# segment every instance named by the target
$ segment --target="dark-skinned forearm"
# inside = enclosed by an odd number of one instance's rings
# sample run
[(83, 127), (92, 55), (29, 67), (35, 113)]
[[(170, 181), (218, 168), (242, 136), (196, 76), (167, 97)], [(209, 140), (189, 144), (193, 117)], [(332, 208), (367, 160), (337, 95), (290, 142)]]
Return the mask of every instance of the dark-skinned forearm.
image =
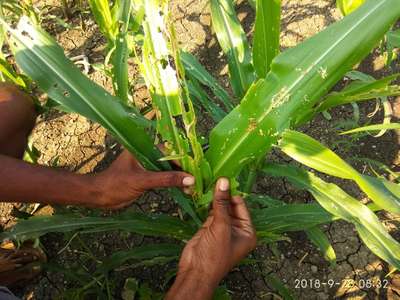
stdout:
[(101, 198), (102, 193), (100, 191), (93, 175), (80, 175), (61, 170), (31, 164), (12, 158), (6, 156), (0, 155), (0, 200), (12, 202), (35, 203), (37, 202), (50, 204), (73, 205), (85, 205), (89, 206)]
[(178, 275), (173, 285), (167, 294), (165, 300), (184, 300), (188, 299), (193, 300), (211, 300), (213, 297), (214, 291), (217, 287), (219, 283), (210, 282), (209, 278), (202, 277), (198, 274), (187, 273)]

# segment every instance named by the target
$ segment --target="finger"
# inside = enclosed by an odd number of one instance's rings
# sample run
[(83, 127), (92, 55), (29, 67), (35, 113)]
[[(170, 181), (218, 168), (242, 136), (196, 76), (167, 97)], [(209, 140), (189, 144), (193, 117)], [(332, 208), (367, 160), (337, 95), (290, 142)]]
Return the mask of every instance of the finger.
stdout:
[(38, 258), (37, 256), (30, 253), (23, 253), (22, 256), (20, 252), (19, 256), (14, 258), (13, 261), (16, 264), (24, 264), (32, 262), (37, 260)]
[(230, 186), (229, 179), (223, 177), (223, 178), (218, 179), (215, 189), (214, 193), (213, 208), (213, 214), (216, 221), (221, 221), (219, 220), (225, 221), (229, 220), (229, 210), (231, 197), (230, 192)]
[(245, 202), (242, 197), (238, 196), (233, 196), (232, 199), (231, 204), (231, 209), (232, 215), (236, 218), (250, 221), (251, 219), (250, 214), (248, 210)]
[(147, 189), (159, 188), (168, 187), (176, 187), (189, 188), (194, 186), (195, 182), (195, 178), (191, 175), (187, 173), (183, 172), (173, 171), (168, 172), (144, 172), (147, 180), (144, 184), (144, 188)]

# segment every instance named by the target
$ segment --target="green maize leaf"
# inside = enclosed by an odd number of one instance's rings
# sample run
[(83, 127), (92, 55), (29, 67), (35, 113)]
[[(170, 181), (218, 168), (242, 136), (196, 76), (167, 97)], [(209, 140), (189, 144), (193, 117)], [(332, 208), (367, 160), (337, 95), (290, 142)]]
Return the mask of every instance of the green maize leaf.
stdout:
[(320, 205), (333, 215), (343, 219), (354, 224), (361, 237), (369, 249), (375, 254), (396, 268), (400, 268), (400, 244), (389, 235), (382, 224), (379, 221), (378, 217), (365, 205), (361, 203), (346, 193), (336, 185), (325, 182), (311, 173), (297, 168), (273, 164), (270, 164), (263, 169), (269, 175), (288, 178), (292, 183), (301, 188), (306, 189), (311, 192)]
[(185, 156), (181, 155), (172, 155), (168, 156), (165, 156), (159, 159), (159, 161), (170, 161), (182, 159)]
[(152, 138), (147, 131), (150, 129), (149, 122), (134, 109), (126, 107), (119, 103), (118, 99), (83, 75), (77, 67), (69, 60), (65, 56), (62, 48), (55, 42), (53, 38), (41, 29), (33, 26), (27, 18), (23, 17), (19, 23), (17, 30), (7, 28), (11, 35), (11, 44), (17, 63), (25, 73), (38, 83), (41, 88), (48, 93), (49, 97), (68, 109), (80, 114), (100, 124), (107, 129), (147, 168), (155, 170), (159, 169), (164, 165), (156, 163), (160, 156), (158, 149), (154, 146)]
[(132, 265), (128, 266), (140, 267), (159, 266), (167, 264), (174, 261), (178, 261), (179, 259), (179, 254), (176, 256), (168, 256), (170, 257), (159, 256), (137, 262)]
[(400, 29), (396, 29), (398, 30), (390, 31), (387, 34), (387, 36), (389, 47), (398, 48), (400, 47)]
[[(363, 101), (380, 97), (377, 100), (377, 105), (382, 102), (384, 109), (384, 119), (383, 124), (387, 124), (391, 122), (392, 109), (387, 97), (396, 95), (396, 94), (400, 93), (400, 88), (397, 86), (389, 86), (390, 82), (398, 78), (400, 74), (395, 74), (376, 81), (372, 76), (356, 71), (351, 71), (345, 75), (356, 82), (353, 82), (340, 92), (336, 92), (329, 94), (325, 101), (321, 103), (320, 107), (317, 111), (324, 113), (324, 109), (328, 109), (340, 105), (348, 103), (352, 104), (352, 106), (356, 108), (355, 113), (357, 112), (356, 123), (359, 121), (359, 116), (358, 107), (356, 101)], [(379, 137), (385, 134), (386, 130), (382, 130), (374, 137)], [(308, 117), (308, 119), (312, 117), (316, 113), (311, 113)]]
[(356, 102), (352, 102), (354, 103), (351, 103), (351, 105), (353, 108), (354, 122), (358, 124), (360, 120), (360, 113), (359, 106)]
[(145, 14), (144, 5), (142, 0), (132, 0), (133, 4), (132, 11), (133, 17), (131, 17), (130, 27), (130, 31), (133, 33), (138, 33), (139, 30), (142, 25), (143, 20), (145, 16)]
[[(23, 4), (18, 2), (20, 1), (14, 0), (10, 0), (4, 1), (6, 0), (1, 0), (0, 3), (1, 7), (3, 8), (2, 11), (3, 13), (5, 9), (11, 12), (19, 17), (23, 15), (24, 14), (24, 10), (22, 6), (20, 5)], [(11, 16), (6, 16), (9, 17), (13, 17)]]
[(292, 300), (296, 299), (292, 294), (289, 288), (280, 280), (273, 274), (267, 274), (266, 276), (265, 274), (265, 279), (268, 284), (269, 285), (277, 292), (278, 292), (281, 297), (282, 295), (282, 299), (287, 300)]
[(113, 22), (113, 23), (117, 23), (116, 25), (120, 27), (120, 31), (127, 31), (128, 26), (129, 28), (130, 17), (133, 6), (135, 6), (135, 0), (116, 0), (111, 10), (111, 14)]
[[(201, 166), (209, 164), (204, 160), (202, 147), (197, 139), (196, 128), (196, 118), (193, 105), (191, 101), (186, 83), (184, 70), (176, 41), (174, 28), (172, 25), (168, 27), (165, 25), (170, 24), (169, 20), (168, 3), (164, 1), (154, 0), (145, 1), (145, 13), (146, 17), (143, 23), (145, 35), (145, 40), (143, 48), (143, 58), (142, 71), (144, 75), (152, 97), (153, 103), (156, 109), (157, 121), (157, 128), (162, 138), (166, 143), (167, 156), (175, 155), (183, 157), (180, 161), (183, 170), (191, 173), (196, 179), (196, 189), (194, 195), (196, 199), (202, 196), (203, 188), (203, 179)], [(179, 124), (180, 118), (182, 119), (185, 132), (180, 129)], [(176, 70), (172, 67), (171, 57), (175, 64)], [(189, 155), (190, 151), (193, 155), (193, 157)]]
[(375, 214), (366, 206), (346, 193), (336, 185), (325, 182), (311, 173), (294, 167), (270, 164), (263, 169), (266, 173), (273, 176), (284, 177), (300, 188), (306, 189), (311, 192), (320, 205), (330, 213), (335, 216), (343, 219), (354, 224), (361, 237), (368, 247), (373, 253), (398, 269), (400, 266), (400, 244), (389, 235)]
[(253, 64), (256, 72), (259, 78), (265, 78), (270, 69), (272, 60), (280, 53), (280, 32), (281, 10), (281, 0), (257, 0), (256, 16), (253, 47)]
[[(388, 105), (389, 105), (385, 99), (389, 96), (395, 96), (400, 94), (400, 86), (396, 85), (388, 85), (394, 80), (398, 78), (400, 74), (395, 74), (378, 80), (367, 78), (363, 78), (367, 80), (358, 80), (350, 84), (340, 92), (331, 92), (320, 104), (320, 105), (310, 111), (305, 113), (301, 120), (299, 120), (298, 124), (310, 120), (316, 113), (321, 112), (323, 113), (327, 110), (340, 105), (349, 104), (356, 105), (356, 102), (369, 100), (379, 98), (384, 103), (385, 113), (388, 109)], [(386, 117), (384, 122), (387, 122)]]
[(388, 54), (387, 65), (390, 65), (392, 62), (395, 56), (394, 51), (395, 48), (400, 48), (400, 29), (396, 29), (398, 30), (390, 31), (387, 34), (387, 50)]
[(112, 77), (115, 93), (123, 102), (127, 104), (129, 99), (128, 63), (127, 62), (130, 52), (128, 44), (128, 31), (132, 6), (132, 0), (116, 0), (111, 10), (108, 1), (96, 0), (90, 0), (89, 3), (96, 21), (100, 29), (107, 38), (110, 50), (106, 62), (110, 61), (112, 65)]
[(184, 240), (190, 239), (195, 232), (195, 228), (180, 220), (169, 216), (161, 215), (146, 215), (138, 213), (127, 212), (118, 216), (110, 217), (85, 217), (74, 215), (35, 216), (25, 220), (21, 220), (11, 229), (0, 234), (0, 240), (9, 239), (20, 241), (22, 242), (26, 240), (37, 238), (45, 234), (52, 232), (63, 233), (78, 230), (88, 230), (93, 229), (97, 232), (113, 230), (118, 230), (130, 232), (134, 232), (139, 234), (153, 236), (168, 236), (175, 239)]
[(319, 227), (315, 226), (306, 230), (306, 233), (308, 237), (311, 241), (322, 253), (324, 257), (332, 266), (336, 265), (336, 254), (326, 235)]
[[(3, 47), (5, 42), (6, 36), (6, 31), (4, 29), (2, 24), (0, 24), (0, 58), (1, 60), (5, 60), (4, 54), (3, 51)], [(0, 18), (4, 19), (4, 17), (2, 13), (1, 4), (0, 2)]]
[(400, 74), (395, 74), (379, 80), (367, 82), (355, 82), (339, 92), (334, 92), (328, 95), (323, 101), (317, 109), (317, 112), (321, 112), (337, 106), (346, 104), (357, 101), (363, 101), (382, 97), (395, 96), (400, 95), (400, 86), (396, 85), (388, 85), (400, 76)]
[(180, 55), (181, 59), (187, 74), (191, 77), (195, 78), (198, 81), (203, 85), (209, 87), (214, 94), (224, 105), (227, 111), (231, 111), (233, 108), (232, 100), (224, 88), (219, 85), (217, 81), (203, 66), (197, 59), (196, 57), (189, 53), (181, 50)]
[(138, 292), (138, 296), (137, 298), (141, 300), (161, 300), (163, 299), (163, 295), (154, 291), (149, 287), (148, 283), (142, 283), (139, 288)]
[(268, 196), (264, 195), (259, 195), (251, 194), (246, 197), (246, 201), (249, 203), (252, 203), (257, 204), (261, 206), (261, 208), (270, 207), (268, 208), (279, 207), (286, 205), (286, 203), (282, 201), (274, 199)]
[(115, 49), (111, 58), (111, 62), (113, 66), (113, 73), (112, 77), (114, 85), (114, 89), (118, 98), (122, 100), (124, 103), (128, 103), (129, 97), (129, 85), (128, 66), (129, 48), (128, 50), (127, 33), (118, 33), (115, 43)]
[(1, 0), (0, 3), (0, 7), (4, 8), (4, 9), (9, 11), (5, 13), (5, 16), (10, 22), (12, 22), (17, 21), (21, 16), (25, 15), (36, 25), (40, 24), (39, 18), (33, 6), (33, 5), (32, 1), (28, 1), (24, 0), (25, 1), (17, 0)]
[(283, 134), (278, 147), (286, 154), (292, 158), (310, 167), (333, 176), (347, 179), (351, 179), (356, 171), (331, 150), (309, 136), (299, 132), (288, 130), (283, 133)]
[[(378, 196), (383, 197), (390, 199), (394, 202), (395, 201), (399, 201), (400, 197), (400, 185), (389, 181), (383, 178), (371, 177), (372, 176), (363, 175), (362, 177), (366, 184), (370, 186), (372, 186), (372, 190), (375, 191), (379, 191)], [(386, 209), (393, 212), (394, 208), (390, 209)]]
[(302, 133), (294, 131), (287, 130), (282, 136), (279, 146), (282, 151), (294, 159), (303, 164), (324, 173), (341, 178), (346, 179), (354, 180), (359, 186), (368, 196), (372, 200), (383, 209), (400, 214), (400, 198), (398, 194), (393, 191), (392, 185), (396, 185), (383, 179), (378, 179), (385, 184), (376, 184), (374, 180), (367, 176), (359, 173), (328, 148), (312, 138)]
[(275, 243), (279, 241), (286, 241), (290, 242), (290, 238), (289, 238), (286, 236), (285, 235), (272, 233), (268, 231), (258, 231), (256, 232), (257, 236), (257, 242), (260, 244), (271, 244)]
[(134, 300), (139, 289), (139, 283), (137, 279), (133, 278), (126, 278), (124, 284), (123, 288), (121, 292), (121, 298), (124, 300)]
[[(247, 198), (248, 203), (258, 203), (259, 200), (261, 205), (262, 206), (267, 204), (268, 208), (256, 209), (251, 209), (251, 212), (253, 223), (257, 230), (257, 234), (263, 233), (274, 234), (281, 234), (288, 231), (306, 231), (316, 226), (325, 224), (341, 219), (329, 213), (318, 204), (287, 204), (278, 200), (272, 199), (268, 197), (255, 195), (252, 195)], [(366, 206), (372, 211), (380, 211), (379, 207), (372, 203)]]
[[(393, 111), (391, 104), (388, 99), (388, 97), (381, 97), (380, 100), (383, 106), (384, 113), (384, 117), (383, 121), (381, 125), (386, 125), (391, 124)], [(375, 135), (373, 136), (376, 138), (383, 136), (387, 131), (387, 129), (382, 129)]]
[(256, 9), (256, 0), (248, 0), (248, 2), (253, 9)]
[(133, 260), (148, 260), (159, 257), (169, 258), (174, 259), (178, 259), (182, 251), (182, 246), (174, 244), (156, 244), (154, 245), (146, 245), (134, 248), (134, 249), (126, 251), (119, 251), (114, 253), (109, 257), (105, 259), (96, 271), (101, 273), (108, 272), (124, 264), (128, 261)]
[(275, 207), (260, 209), (255, 209), (251, 210), (252, 220), (257, 231), (266, 231), (274, 233), (283, 233), (289, 231), (299, 231), (308, 229), (318, 225), (328, 223), (334, 221), (335, 217), (326, 211), (318, 204), (288, 204), (279, 207)]
[(227, 288), (224, 286), (219, 286), (215, 291), (212, 300), (230, 300), (232, 299)]
[(114, 5), (115, 9), (119, 8), (118, 9), (118, 13), (113, 12), (116, 16), (116, 22), (120, 25), (120, 29), (115, 39), (114, 45), (115, 49), (112, 56), (111, 61), (113, 68), (112, 76), (114, 84), (114, 88), (116, 92), (116, 94), (124, 103), (128, 103), (129, 97), (129, 92), (130, 84), (129, 86), (128, 63), (128, 59), (130, 52), (129, 50), (127, 37), (132, 5), (131, 0), (120, 0)]
[(388, 123), (390, 124), (385, 124), (371, 125), (358, 128), (350, 130), (340, 133), (341, 135), (358, 133), (361, 132), (373, 131), (388, 130), (400, 130), (400, 123)]
[(347, 77), (352, 80), (355, 81), (370, 82), (374, 82), (376, 79), (372, 76), (368, 74), (355, 70), (349, 71), (351, 72), (346, 73), (346, 77)]
[(382, 247), (382, 240), (376, 239), (374, 235), (371, 235), (371, 233), (366, 227), (356, 224), (356, 229), (361, 239), (368, 248), (376, 255), (384, 260), (391, 265), (397, 269), (399, 268), (398, 259), (398, 255), (399, 255), (398, 251), (400, 247), (397, 246), (394, 250), (392, 246), (386, 247)]
[(400, 179), (400, 173), (392, 171), (388, 166), (383, 163), (369, 158), (363, 157), (356, 157), (358, 158), (353, 158), (353, 160), (362, 162), (363, 163), (368, 164), (373, 170), (372, 166), (376, 167), (380, 170), (385, 172), (389, 174), (393, 177), (395, 181), (399, 181), (397, 180)]
[(108, 40), (114, 40), (118, 32), (118, 23), (114, 22), (114, 19), (110, 8), (110, 4), (108, 0), (88, 0), (90, 7), (97, 24), (98, 24), (100, 31), (106, 36)]
[(202, 107), (208, 112), (215, 122), (218, 122), (222, 120), (226, 115), (226, 113), (216, 104), (209, 98), (207, 94), (202, 88), (198, 82), (195, 78), (192, 78), (187, 82), (190, 95), (194, 97), (198, 101), (198, 105)]
[(212, 130), (210, 137), (210, 147), (206, 154), (208, 160), (213, 170), (214, 178), (222, 176), (235, 177), (245, 165), (264, 155), (277, 140), (279, 134), (302, 118), (302, 113), (311, 110), (315, 103), (331, 89), (353, 66), (364, 58), (373, 49), (390, 27), (400, 15), (400, 7), (395, 0), (369, 0), (360, 9), (294, 48), (290, 49), (279, 55), (273, 60), (270, 72), (265, 79), (261, 79), (251, 87), (240, 104)]
[(366, 0), (337, 0), (336, 3), (337, 3), (337, 7), (341, 10), (342, 14), (346, 16), (361, 6), (365, 1)]
[(193, 206), (193, 205), (192, 201), (184, 196), (181, 190), (174, 188), (175, 189), (170, 189), (170, 192), (174, 200), (183, 210), (187, 214), (192, 217), (198, 227), (202, 227), (202, 223), (197, 214)]
[(15, 84), (24, 88), (27, 88), (25, 81), (23, 80), (21, 76), (20, 76), (14, 71), (12, 67), (7, 61), (0, 58), (0, 72), (2, 76), (3, 76), (5, 80), (6, 78)]
[(211, 0), (211, 8), (212, 26), (216, 33), (220, 45), (228, 60), (230, 77), (232, 86), (235, 96), (239, 98), (243, 97), (255, 78), (253, 67), (251, 63), (251, 52), (247, 40), (246, 35), (237, 17), (233, 4), (231, 0)]
[(194, 175), (196, 179), (196, 189), (193, 196), (197, 200), (201, 199), (203, 194), (204, 185), (203, 181), (208, 185), (211, 181), (212, 174), (209, 164), (205, 158), (201, 142), (200, 141), (197, 136), (197, 132), (196, 128), (197, 120), (193, 104), (190, 95), (188, 86), (186, 80), (186, 74), (180, 54), (179, 47), (177, 41), (175, 27), (173, 26), (171, 21), (169, 21), (170, 26), (169, 27), (171, 48), (176, 67), (180, 88), (180, 96), (184, 103), (182, 118), (186, 136), (190, 146), (192, 155), (190, 158), (190, 166), (188, 171)]
[[(334, 250), (328, 239), (324, 233), (316, 226), (308, 228), (305, 231), (308, 237), (313, 243), (322, 253), (327, 261), (334, 265), (336, 264), (336, 255)], [(281, 207), (287, 205), (286, 203), (272, 198), (267, 196), (249, 195), (246, 199), (246, 203), (255, 203), (261, 205), (261, 207)], [(297, 206), (304, 211), (307, 211), (308, 213), (315, 214), (314, 217), (318, 219), (318, 213), (322, 212), (322, 219), (323, 223), (327, 223), (334, 220), (323, 208), (318, 205), (312, 205), (305, 206)], [(293, 220), (297, 220), (298, 214), (294, 213), (289, 220), (283, 217), (282, 222), (285, 222), (285, 225), (290, 222), (292, 227)], [(295, 223), (293, 227), (298, 228), (299, 223)], [(267, 215), (271, 212), (263, 212)], [(316, 211), (315, 208), (319, 208)], [(304, 216), (300, 216), (301, 219)], [(263, 230), (258, 232), (264, 232)]]
[[(171, 149), (169, 155), (178, 155), (184, 157), (181, 161), (184, 170), (188, 169), (189, 159), (186, 154), (189, 152), (189, 146), (179, 129), (176, 122), (175, 117), (183, 115), (183, 104), (180, 95), (180, 89), (176, 72), (172, 67), (169, 60), (169, 51), (167, 42), (164, 37), (167, 31), (163, 17), (166, 13), (166, 7), (160, 7), (158, 0), (145, 1), (145, 12), (146, 16), (143, 23), (145, 34), (145, 39), (142, 58), (143, 59), (142, 70), (152, 97), (153, 103), (157, 110), (158, 130), (164, 140), (169, 143)], [(159, 11), (163, 12), (162, 16)]]

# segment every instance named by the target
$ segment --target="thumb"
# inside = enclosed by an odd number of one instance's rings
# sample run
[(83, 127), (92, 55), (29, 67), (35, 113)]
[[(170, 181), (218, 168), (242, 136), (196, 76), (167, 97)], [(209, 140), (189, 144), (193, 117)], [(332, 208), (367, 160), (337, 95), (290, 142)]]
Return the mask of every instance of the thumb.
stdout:
[(184, 188), (191, 187), (195, 184), (195, 178), (191, 175), (187, 173), (183, 172), (173, 171), (167, 172), (145, 172), (144, 175), (146, 178), (146, 180), (144, 188), (147, 189), (159, 188), (168, 187), (180, 187)]
[(224, 222), (228, 221), (230, 216), (229, 213), (230, 202), (231, 198), (230, 191), (230, 186), (229, 179), (222, 177), (217, 181), (214, 193), (213, 208), (213, 212), (215, 220), (216, 221), (224, 221)]

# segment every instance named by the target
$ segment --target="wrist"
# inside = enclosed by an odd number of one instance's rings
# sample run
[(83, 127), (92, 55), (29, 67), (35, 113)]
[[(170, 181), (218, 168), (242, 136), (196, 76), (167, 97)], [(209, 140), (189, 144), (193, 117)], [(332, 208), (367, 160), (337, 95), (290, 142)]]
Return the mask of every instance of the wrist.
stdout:
[(185, 299), (198, 300), (205, 300), (212, 299), (215, 289), (218, 287), (219, 281), (212, 278), (207, 274), (194, 270), (182, 272), (179, 271), (175, 281), (169, 292), (168, 292), (166, 300), (170, 299), (177, 300)]
[(88, 189), (87, 194), (87, 201), (83, 205), (91, 207), (97, 207), (99, 208), (108, 206), (106, 202), (110, 200), (110, 196), (108, 192), (109, 190), (109, 182), (106, 176), (101, 173), (98, 174), (86, 175), (85, 181), (87, 185)]
[(188, 270), (190, 271), (180, 272), (178, 271), (177, 277), (175, 277), (179, 280), (187, 279), (185, 280), (188, 282), (199, 283), (203, 286), (209, 288), (214, 289), (219, 286), (219, 282), (222, 280), (215, 278), (217, 277), (210, 274), (196, 270)]

